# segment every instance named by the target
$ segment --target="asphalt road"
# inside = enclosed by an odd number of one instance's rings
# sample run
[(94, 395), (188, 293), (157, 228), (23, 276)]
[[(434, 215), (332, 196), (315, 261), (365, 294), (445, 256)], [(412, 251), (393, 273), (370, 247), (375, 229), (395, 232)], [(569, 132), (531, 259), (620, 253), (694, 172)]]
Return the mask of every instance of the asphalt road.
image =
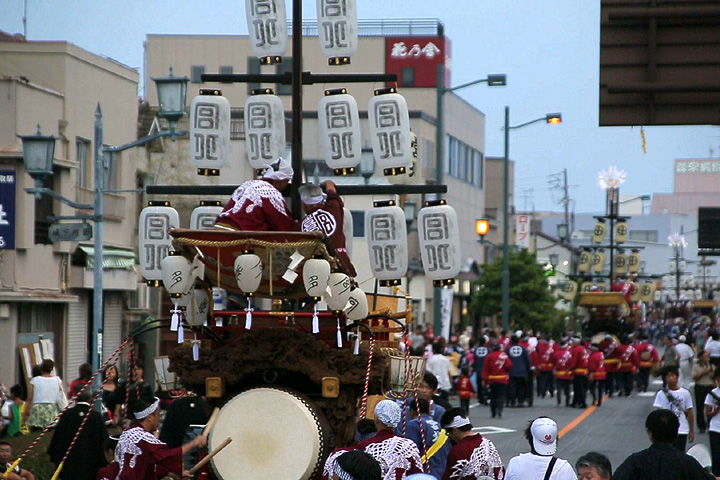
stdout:
[[(629, 397), (614, 397), (605, 400), (600, 408), (585, 410), (561, 406), (557, 406), (554, 398), (536, 399), (533, 408), (506, 408), (501, 419), (491, 419), (489, 407), (471, 404), (470, 418), (476, 430), (489, 438), (496, 446), (505, 465), (516, 454), (529, 451), (529, 445), (524, 436), (524, 431), (532, 420), (539, 416), (547, 416), (556, 421), (560, 432), (580, 416), (586, 416), (576, 426), (560, 437), (557, 455), (573, 464), (582, 455), (590, 451), (597, 451), (603, 453), (610, 459), (614, 470), (630, 454), (648, 447), (650, 443), (644, 428), (645, 417), (652, 411), (652, 404), (656, 393), (662, 384), (656, 380), (648, 393), (634, 393)], [(709, 439), (707, 434), (696, 435), (696, 443), (702, 443), (709, 447)]]

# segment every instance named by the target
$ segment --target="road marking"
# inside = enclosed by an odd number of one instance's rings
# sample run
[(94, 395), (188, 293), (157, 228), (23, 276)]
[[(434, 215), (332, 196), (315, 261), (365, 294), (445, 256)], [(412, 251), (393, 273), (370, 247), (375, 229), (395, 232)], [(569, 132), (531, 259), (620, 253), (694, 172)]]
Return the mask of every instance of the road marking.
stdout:
[[(592, 414), (597, 408), (597, 406), (590, 406), (581, 414), (562, 429), (558, 434), (558, 438), (561, 438), (572, 430), (576, 427)], [(607, 395), (603, 397), (603, 401), (607, 401), (608, 397)]]
[(661, 385), (663, 384), (662, 380), (658, 379), (656, 379), (652, 381), (652, 384), (655, 385)]
[(483, 406), (482, 404), (478, 403), (472, 405), (468, 408), (472, 409), (475, 408), (479, 406)]
[(483, 435), (495, 434), (506, 433), (515, 433), (516, 430), (500, 427), (486, 426), (476, 427), (472, 429), (473, 432), (482, 434)]
[(652, 397), (656, 396), (656, 392), (639, 392), (641, 393), (637, 393), (636, 396), (645, 397)]

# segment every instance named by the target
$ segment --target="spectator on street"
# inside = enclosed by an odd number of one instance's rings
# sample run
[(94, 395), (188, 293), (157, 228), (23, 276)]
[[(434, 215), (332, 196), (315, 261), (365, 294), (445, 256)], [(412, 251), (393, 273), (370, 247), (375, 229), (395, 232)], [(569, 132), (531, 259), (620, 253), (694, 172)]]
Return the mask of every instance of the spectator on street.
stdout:
[[(440, 423), (442, 417), (446, 410), (453, 407), (447, 402), (443, 402), (439, 395), (436, 395), (438, 384), (437, 378), (427, 370), (418, 388), (418, 397), (429, 402), (429, 414), (435, 422)], [(404, 409), (404, 423), (409, 422), (411, 418), (410, 413), (409, 401), (406, 399), (401, 402)], [(402, 435), (403, 422), (401, 420), (396, 429), (395, 434)]]
[(579, 458), (576, 462), (575, 466), (578, 476), (578, 480), (611, 480), (612, 474), (612, 468), (609, 459), (603, 454), (596, 452), (589, 452)]
[(559, 480), (577, 480), (577, 476), (569, 462), (554, 456), (557, 450), (558, 438), (557, 423), (547, 417), (539, 417), (532, 421), (525, 431), (525, 436), (529, 443), (531, 451), (514, 457), (508, 462), (505, 480), (534, 480), (538, 479)]
[(29, 471), (20, 467), (18, 464), (10, 473), (7, 473), (15, 460), (13, 454), (12, 447), (8, 442), (0, 441), (0, 474), (4, 474), (3, 478), (10, 480), (35, 480), (35, 476)]
[(648, 416), (645, 423), (648, 436), (652, 444), (649, 448), (630, 455), (618, 468), (612, 477), (613, 480), (691, 480), (714, 479), (712, 475), (705, 471), (701, 465), (694, 458), (675, 448), (680, 423), (677, 416), (669, 410), (662, 409), (651, 412)]
[(689, 390), (692, 377), (692, 371), (693, 361), (695, 357), (695, 352), (691, 346), (688, 343), (685, 335), (681, 335), (678, 340), (679, 341), (675, 348), (679, 356), (679, 365), (680, 373), (679, 386)]
[[(129, 420), (135, 420), (134, 413), (137, 409), (138, 402), (153, 403), (155, 396), (152, 388), (144, 379), (144, 366), (138, 361), (132, 365), (132, 378), (120, 383), (115, 391), (116, 400), (117, 402), (112, 417), (114, 425), (117, 425), (120, 419), (120, 412), (121, 406), (127, 398), (126, 412)], [(129, 394), (125, 394), (129, 384)]]
[(469, 412), (470, 400), (475, 393), (475, 389), (469, 375), (469, 370), (466, 366), (461, 369), (461, 374), (456, 385), (456, 391), (460, 399), (461, 406), (468, 415)]
[(720, 477), (720, 416), (717, 415), (720, 411), (720, 369), (714, 371), (714, 382), (717, 387), (708, 392), (704, 401), (704, 410), (709, 422), (709, 428), (710, 446), (712, 458), (713, 474)]
[(449, 401), (449, 395), (452, 387), (451, 380), (451, 366), (450, 361), (443, 353), (444, 349), (442, 344), (439, 342), (435, 342), (432, 347), (433, 355), (427, 360), (427, 370), (434, 374), (438, 381), (439, 396), (445, 401)]
[(30, 382), (24, 415), (27, 424), (30, 428), (42, 430), (53, 422), (60, 410), (59, 407), (67, 405), (67, 401), (62, 385), (62, 380), (53, 374), (55, 363), (50, 359), (44, 359), (40, 365), (41, 375), (33, 377)]
[(679, 429), (676, 436), (676, 441), (675, 445), (680, 451), (685, 452), (686, 446), (688, 440), (692, 443), (694, 440), (694, 424), (692, 399), (688, 390), (681, 388), (678, 384), (679, 372), (676, 366), (663, 367), (662, 378), (668, 385), (657, 393), (652, 407), (663, 409), (667, 409), (677, 416), (679, 423)]
[(29, 433), (29, 429), (25, 422), (24, 412), (26, 408), (26, 404), (23, 398), (23, 389), (18, 383), (10, 388), (10, 399), (11, 403), (9, 407), (8, 417), (9, 423), (6, 431), (7, 435), (11, 436), (23, 435)]
[(712, 330), (711, 338), (707, 341), (705, 345), (705, 349), (709, 352), (710, 357), (709, 361), (716, 367), (720, 366), (720, 333), (716, 330)]
[(78, 378), (74, 380), (70, 385), (68, 395), (70, 399), (74, 398), (81, 389), (86, 385), (90, 383), (93, 373), (91, 364), (87, 363), (82, 363), (78, 368)]
[(114, 365), (109, 365), (102, 371), (102, 389), (101, 400), (106, 412), (106, 416), (104, 413), (104, 419), (112, 421), (115, 408), (118, 403), (122, 403), (123, 399), (118, 400), (117, 398), (116, 391), (118, 387), (118, 368)]
[(700, 433), (706, 433), (707, 425), (704, 409), (700, 406), (704, 405), (708, 393), (714, 388), (715, 384), (714, 379), (715, 367), (709, 363), (709, 353), (705, 350), (701, 350), (698, 354), (698, 362), (693, 366), (692, 373), (692, 377), (695, 382), (694, 390), (695, 396), (695, 404), (698, 405), (696, 421)]
[(472, 432), (473, 427), (463, 410), (456, 407), (446, 412), (442, 419), (441, 424), (454, 445), (448, 454), (447, 465), (441, 480), (482, 478), (484, 476), (499, 480), (510, 477), (504, 477), (505, 470), (500, 455), (492, 442), (481, 435)]

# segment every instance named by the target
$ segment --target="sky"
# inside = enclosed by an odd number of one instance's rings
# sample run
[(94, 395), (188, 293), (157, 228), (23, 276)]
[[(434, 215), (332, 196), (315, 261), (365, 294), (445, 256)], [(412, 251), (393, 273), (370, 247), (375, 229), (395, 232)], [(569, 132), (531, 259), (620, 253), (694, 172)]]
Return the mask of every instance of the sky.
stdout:
[[(642, 153), (640, 127), (598, 127), (600, 2), (596, 0), (456, 0), (452, 2), (435, 0), (357, 0), (359, 19), (400, 18), (438, 18), (444, 23), (446, 36), (452, 40), (452, 84), (457, 85), (497, 73), (507, 73), (509, 86), (490, 88), (482, 84), (462, 90), (457, 93), (486, 114), (486, 156), (502, 156), (504, 149), (504, 106), (510, 107), (510, 124), (515, 125), (555, 112), (562, 112), (563, 123), (559, 125), (536, 124), (510, 132), (510, 157), (516, 161), (516, 207), (521, 210), (561, 210), (561, 192), (551, 187), (555, 175), (567, 169), (572, 209), (577, 213), (598, 212), (604, 210), (604, 193), (597, 185), (597, 173), (613, 164), (629, 173), (621, 189), (622, 194), (640, 195), (672, 191), (674, 158), (697, 158), (720, 157), (720, 128), (707, 126), (669, 127), (646, 127), (647, 153)], [(201, 2), (186, 0), (27, 0), (27, 39), (32, 40), (66, 40), (87, 50), (141, 69), (143, 58), (143, 41), (148, 33), (194, 34), (247, 34), (243, 0), (208, 0)], [(0, 29), (12, 33), (22, 32), (23, 0), (0, 0)], [(303, 13), (305, 19), (316, 18), (315, 1), (304, 0)]]

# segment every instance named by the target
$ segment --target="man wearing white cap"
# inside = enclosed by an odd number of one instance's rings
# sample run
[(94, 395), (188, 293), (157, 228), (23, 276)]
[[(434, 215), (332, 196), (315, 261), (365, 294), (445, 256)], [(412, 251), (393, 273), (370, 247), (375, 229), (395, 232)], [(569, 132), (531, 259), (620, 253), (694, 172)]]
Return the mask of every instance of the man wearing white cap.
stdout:
[(115, 453), (115, 460), (118, 464), (118, 474), (115, 480), (155, 480), (163, 478), (171, 473), (185, 477), (191, 477), (190, 473), (183, 470), (183, 456), (192, 449), (203, 447), (206, 443), (207, 439), (205, 435), (201, 435), (180, 447), (171, 449), (152, 434), (157, 430), (160, 419), (160, 400), (156, 397), (152, 403), (140, 401), (134, 417), (138, 422), (134, 424), (120, 436)]
[(525, 436), (530, 444), (531, 452), (518, 455), (510, 460), (507, 467), (506, 480), (533, 480), (537, 479), (552, 480), (576, 480), (577, 476), (569, 462), (554, 456), (557, 450), (558, 434), (556, 422), (547, 417), (538, 417), (530, 423), (525, 432)]
[(280, 157), (277, 161), (268, 166), (260, 180), (250, 180), (245, 182), (237, 188), (216, 221), (215, 227), (219, 229), (247, 231), (291, 231), (296, 229), (296, 223), (291, 214), (281, 193), (291, 181), (293, 176), (293, 170), (289, 162)]
[(492, 442), (481, 435), (473, 433), (471, 423), (462, 408), (454, 408), (447, 411), (443, 416), (441, 423), (454, 445), (448, 454), (447, 465), (442, 480), (474, 480), (480, 478), (492, 478), (496, 480), (503, 480), (505, 472), (500, 455)]
[(343, 230), (344, 218), (343, 200), (337, 193), (334, 182), (327, 180), (319, 185), (325, 187), (327, 193), (323, 193), (321, 188), (312, 184), (305, 184), (299, 188), (300, 197), (306, 216), (302, 221), (300, 229), (304, 232), (318, 231), (326, 234), (352, 278), (357, 275), (347, 252), (345, 235)]
[(404, 480), (408, 475), (423, 472), (423, 466), (419, 451), (415, 443), (411, 440), (395, 435), (394, 430), (401, 421), (402, 413), (401, 407), (391, 400), (382, 400), (375, 406), (375, 421), (378, 431), (376, 435), (359, 443), (353, 448), (335, 450), (327, 459), (323, 473), (323, 480), (332, 480), (338, 457), (347, 451), (355, 449), (362, 450), (373, 457), (381, 466), (383, 480)]

